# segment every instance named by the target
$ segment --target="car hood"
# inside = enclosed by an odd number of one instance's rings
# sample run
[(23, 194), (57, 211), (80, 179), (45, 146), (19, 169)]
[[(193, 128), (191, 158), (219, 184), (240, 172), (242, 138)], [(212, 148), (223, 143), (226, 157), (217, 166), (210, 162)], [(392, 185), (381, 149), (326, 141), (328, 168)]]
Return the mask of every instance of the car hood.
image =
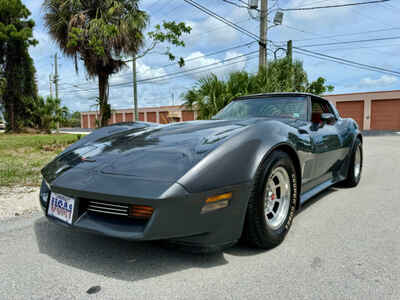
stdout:
[(57, 157), (42, 170), (42, 174), (49, 183), (66, 173), (70, 170), (79, 168), (86, 170), (88, 174), (95, 171), (104, 174), (130, 176), (147, 180), (175, 182), (209, 153), (230, 138), (256, 123), (257, 120), (233, 121), (210, 120), (212, 121), (197, 121), (155, 126), (125, 126), (123, 130), (94, 140), (88, 136), (87, 142), (81, 141), (71, 147)]

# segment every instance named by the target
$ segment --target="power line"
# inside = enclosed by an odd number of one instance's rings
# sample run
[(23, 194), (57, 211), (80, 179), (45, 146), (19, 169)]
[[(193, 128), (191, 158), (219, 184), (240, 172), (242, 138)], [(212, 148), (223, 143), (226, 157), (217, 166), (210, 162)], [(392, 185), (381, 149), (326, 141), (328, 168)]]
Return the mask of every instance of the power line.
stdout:
[[(226, 67), (232, 65), (242, 62), (246, 62), (254, 59), (258, 57), (256, 56), (248, 56), (244, 59), (235, 61), (227, 64), (225, 63), (221, 65), (213, 67), (208, 69), (190, 73), (189, 75), (193, 75), (198, 74), (204, 73), (206, 71), (213, 70)], [(161, 79), (153, 81), (148, 82), (144, 82), (145, 84), (147, 83), (151, 83), (149, 84), (164, 82), (170, 80), (170, 78), (165, 78), (167, 79)], [(173, 79), (184, 76), (188, 75), (189, 74), (177, 74), (177, 75), (172, 77)], [(252, 54), (258, 53), (258, 51), (254, 51), (256, 52)]]
[[(228, 52), (228, 51), (237, 49), (252, 45), (253, 44), (257, 41), (252, 41), (242, 44), (223, 49), (213, 52), (205, 54), (204, 55), (188, 59), (185, 60), (185, 62), (197, 60), (202, 58), (218, 54)], [(179, 63), (172, 63), (157, 67), (160, 68), (164, 68), (170, 66), (176, 65)], [(67, 84), (73, 86), (73, 87), (82, 89), (84, 89), (79, 86), (75, 84), (68, 83), (64, 83), (62, 84)], [(122, 76), (131, 76), (132, 74), (132, 72), (128, 72), (130, 73), (123, 74)], [(61, 90), (64, 91), (66, 90)]]
[[(254, 56), (250, 57), (250, 56), (245, 59), (244, 59), (229, 63), (230, 64), (225, 64), (211, 68), (195, 72), (193, 72), (189, 74), (177, 74), (173, 76), (169, 77), (166, 77), (174, 74), (168, 74), (164, 75), (166, 76), (165, 78), (161, 78), (150, 82), (144, 82), (143, 84), (151, 83), (152, 84), (156, 83), (160, 83), (184, 76), (189, 75), (201, 74), (202, 73), (206, 71), (222, 68), (235, 64), (242, 62), (249, 61), (254, 59), (258, 56)], [(63, 94), (66, 95), (73, 95), (80, 92), (95, 92), (98, 90), (96, 89), (90, 89), (92, 90), (80, 91), (71, 91)], [(129, 84), (132, 84), (130, 83), (121, 87), (129, 87)], [(113, 88), (116, 85), (112, 85)], [(137, 82), (140, 83), (140, 81)]]
[[(171, 73), (154, 77), (149, 78), (145, 78), (137, 81), (139, 83), (150, 83), (157, 82), (163, 79), (169, 79), (173, 77), (185, 75), (190, 75), (194, 74), (193, 71), (201, 70), (201, 72), (207, 71), (211, 69), (219, 68), (224, 67), (241, 62), (244, 60), (232, 62), (231, 61), (235, 60), (239, 58), (244, 58), (253, 54), (258, 53), (258, 49), (257, 51), (253, 51), (242, 55), (240, 55), (217, 62), (202, 66), (183, 71)], [(131, 82), (125, 82), (121, 83), (110, 85), (110, 87), (127, 87), (133, 84)], [(86, 92), (97, 91), (97, 88), (90, 88), (85, 90), (71, 91), (72, 93), (79, 92)], [(226, 62), (231, 62), (230, 64), (225, 64)]]
[(400, 27), (390, 27), (392, 28), (388, 28), (373, 30), (359, 32), (349, 33), (338, 34), (334, 35), (322, 36), (318, 38), (309, 38), (305, 39), (293, 40), (293, 42), (300, 42), (314, 40), (324, 39), (328, 39), (332, 38), (339, 37), (349, 36), (366, 34), (382, 32), (391, 31), (400, 30)]
[(358, 69), (371, 71), (380, 73), (385, 74), (393, 75), (394, 74), (379, 71), (370, 68), (359, 66), (353, 64), (342, 62), (336, 60), (330, 59), (323, 57), (315, 55), (309, 54), (310, 53), (305, 53), (298, 51), (295, 50), (294, 53), (306, 56), (315, 58), (320, 60), (333, 62), (336, 63), (354, 68)]
[(391, 0), (374, 0), (376, 1), (361, 2), (355, 3), (341, 4), (325, 6), (310, 7), (296, 8), (282, 8), (279, 10), (284, 11), (304, 11), (309, 10), (322, 9), (335, 8), (351, 6), (356, 6), (370, 4), (387, 2)]
[(341, 58), (328, 55), (317, 52), (312, 51), (297, 47), (292, 47), (295, 49), (305, 53), (308, 54), (328, 59), (329, 60), (344, 64), (356, 66), (360, 68), (366, 69), (392, 75), (399, 77), (400, 77), (400, 72), (376, 66), (374, 66), (357, 62), (346, 59)]
[[(299, 28), (293, 27), (288, 25), (282, 24), (282, 26), (286, 27), (295, 31), (304, 33), (309, 34), (316, 36), (320, 36), (322, 38), (324, 37), (320, 34), (304, 30), (303, 30)], [(376, 53), (382, 53), (381, 51), (374, 49), (373, 51), (372, 49), (369, 51)], [(331, 39), (341, 42), (340, 40), (333, 38)]]
[[(382, 48), (382, 45), (375, 45), (371, 46), (356, 46), (342, 47), (338, 47), (326, 48), (325, 47), (324, 52), (337, 51), (355, 50), (368, 49)], [(385, 45), (385, 47), (392, 46), (400, 46), (399, 42), (395, 44), (391, 44)], [(379, 52), (384, 53), (388, 55), (392, 55), (393, 53), (390, 54), (386, 51), (381, 51)]]
[(238, 31), (254, 39), (259, 42), (260, 42), (259, 36), (238, 25), (217, 14), (203, 6), (192, 0), (183, 0), (187, 3), (218, 20), (224, 23)]
[(400, 39), (400, 36), (394, 36), (396, 37), (378, 38), (361, 40), (347, 41), (343, 41), (328, 43), (315, 44), (307, 45), (301, 45), (301, 47), (306, 47), (308, 48), (313, 47), (326, 46), (344, 44), (350, 44), (368, 42), (377, 41), (392, 40), (396, 39)]

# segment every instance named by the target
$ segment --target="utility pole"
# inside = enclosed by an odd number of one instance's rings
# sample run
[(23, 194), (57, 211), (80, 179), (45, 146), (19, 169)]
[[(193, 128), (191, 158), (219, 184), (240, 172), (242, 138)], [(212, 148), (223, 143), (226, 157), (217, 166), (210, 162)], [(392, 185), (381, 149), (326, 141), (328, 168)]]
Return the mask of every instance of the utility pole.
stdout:
[(267, 24), (268, 6), (268, 0), (261, 0), (260, 22), (260, 27), (259, 58), (259, 69), (261, 69), (261, 67), (267, 67), (267, 32), (268, 28)]
[[(57, 52), (54, 57), (55, 68), (55, 72), (54, 79), (55, 89), (56, 99), (59, 99), (59, 85), (58, 87), (59, 80), (58, 73), (58, 69)], [(60, 125), (57, 121), (56, 128), (57, 133), (59, 133), (59, 129)]]
[(294, 92), (294, 80), (293, 63), (293, 44), (292, 40), (289, 40), (287, 43), (287, 55), (289, 62), (289, 81), (290, 87)]
[(132, 62), (133, 81), (133, 88), (134, 104), (134, 108), (135, 122), (137, 122), (139, 120), (138, 107), (137, 87), (137, 77), (136, 62), (136, 58), (134, 55)]
[(292, 40), (289, 40), (287, 43), (287, 54), (291, 67), (293, 64), (293, 44)]
[(53, 98), (52, 83), (52, 76), (50, 73), (49, 77), (49, 81), (50, 93), (50, 97)]
[(57, 59), (58, 61), (57, 52), (54, 57), (55, 69), (54, 82), (55, 86), (55, 90), (56, 98), (59, 99), (59, 89), (58, 85), (59, 81), (58, 72), (58, 64)]

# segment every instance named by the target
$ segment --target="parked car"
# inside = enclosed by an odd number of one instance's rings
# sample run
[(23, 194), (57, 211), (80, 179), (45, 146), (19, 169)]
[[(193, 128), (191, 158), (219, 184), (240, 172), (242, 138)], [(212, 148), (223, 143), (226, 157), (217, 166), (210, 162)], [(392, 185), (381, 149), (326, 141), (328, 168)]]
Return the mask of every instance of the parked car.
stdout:
[(207, 250), (215, 250), (232, 245), (242, 237), (252, 245), (261, 248), (271, 248), (281, 243), (291, 226), (296, 211), (308, 200), (323, 190), (335, 184), (353, 187), (360, 182), (363, 158), (362, 145), (363, 138), (355, 120), (342, 118), (330, 102), (318, 96), (302, 93), (277, 93), (245, 96), (235, 99), (211, 120), (176, 123), (164, 125), (140, 122), (114, 125), (99, 129), (69, 147), (42, 170), (43, 178), (40, 193), (40, 203), (49, 220), (69, 227), (129, 240), (166, 240)]
[(2, 121), (0, 121), (0, 130), (2, 130), (6, 128), (6, 124)]

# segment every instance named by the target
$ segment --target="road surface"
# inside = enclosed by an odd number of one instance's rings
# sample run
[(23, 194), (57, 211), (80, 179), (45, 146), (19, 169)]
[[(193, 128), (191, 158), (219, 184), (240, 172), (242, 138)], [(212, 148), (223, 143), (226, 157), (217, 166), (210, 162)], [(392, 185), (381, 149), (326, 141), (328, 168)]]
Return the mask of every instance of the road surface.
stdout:
[(206, 256), (190, 254), (152, 243), (136, 243), (76, 232), (50, 224), (39, 214), (29, 217), (19, 217), (0, 223), (0, 299), (228, 299), (400, 299), (400, 137), (367, 137), (364, 144), (365, 154), (364, 173), (359, 187), (352, 189), (331, 189), (314, 198), (295, 218), (292, 228), (283, 244), (270, 251), (255, 250), (239, 245), (220, 253)]

